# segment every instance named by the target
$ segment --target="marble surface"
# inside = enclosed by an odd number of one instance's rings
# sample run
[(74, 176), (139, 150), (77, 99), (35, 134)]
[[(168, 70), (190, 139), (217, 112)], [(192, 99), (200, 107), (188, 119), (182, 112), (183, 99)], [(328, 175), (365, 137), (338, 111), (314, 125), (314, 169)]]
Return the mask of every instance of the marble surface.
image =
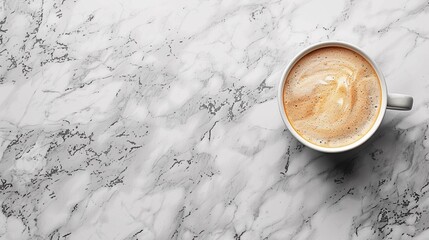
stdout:
[[(273, 1), (117, 0), (44, 0), (24, 1), (7, 0), (0, 3), (0, 239), (338, 239), (429, 239), (429, 39), (429, 2), (425, 0), (364, 1)], [(310, 150), (297, 142), (285, 128), (278, 111), (276, 99), (277, 86), (282, 70), (295, 54), (307, 46), (325, 40), (341, 40), (356, 44), (373, 57), (384, 73), (390, 91), (413, 95), (415, 102), (412, 112), (388, 111), (380, 129), (366, 145), (350, 153), (329, 155)]]

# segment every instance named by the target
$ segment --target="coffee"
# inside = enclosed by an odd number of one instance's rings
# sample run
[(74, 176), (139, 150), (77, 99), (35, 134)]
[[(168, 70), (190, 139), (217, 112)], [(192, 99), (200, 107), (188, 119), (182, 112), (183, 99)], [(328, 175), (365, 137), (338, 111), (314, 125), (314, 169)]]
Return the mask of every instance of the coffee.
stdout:
[(310, 52), (297, 61), (290, 71), (286, 79), (283, 91), (283, 102), (286, 115), (291, 125), (299, 135), (311, 143), (325, 147), (340, 147), (354, 143), (366, 134), (374, 124), (380, 112), (382, 91), (380, 81), (375, 70), (369, 62), (359, 54), (351, 50), (340, 47), (325, 47)]

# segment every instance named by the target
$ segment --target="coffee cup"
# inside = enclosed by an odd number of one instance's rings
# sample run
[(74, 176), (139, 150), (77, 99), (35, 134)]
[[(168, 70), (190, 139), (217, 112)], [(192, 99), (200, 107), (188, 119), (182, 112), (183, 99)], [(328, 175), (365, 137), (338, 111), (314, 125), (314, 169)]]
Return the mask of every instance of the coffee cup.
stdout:
[(308, 47), (296, 55), (287, 66), (283, 73), (279, 84), (278, 95), (278, 102), (280, 113), (285, 124), (292, 135), (305, 145), (315, 150), (328, 153), (344, 152), (356, 148), (368, 140), (376, 131), (380, 125), (387, 109), (398, 110), (411, 110), (413, 103), (413, 97), (401, 94), (388, 93), (386, 83), (382, 72), (372, 59), (361, 49), (349, 43), (336, 41), (329, 41), (315, 44)]

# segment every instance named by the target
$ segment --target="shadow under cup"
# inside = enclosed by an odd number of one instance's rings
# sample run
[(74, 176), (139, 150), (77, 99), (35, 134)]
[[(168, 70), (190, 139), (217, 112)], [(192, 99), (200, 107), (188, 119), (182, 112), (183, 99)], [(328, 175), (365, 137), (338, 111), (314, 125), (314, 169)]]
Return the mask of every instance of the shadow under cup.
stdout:
[[(381, 71), (370, 57), (357, 47), (345, 42), (331, 41), (315, 44), (305, 49), (295, 56), (288, 65), (283, 73), (279, 86), (278, 93), (278, 103), (281, 116), (289, 131), (303, 144), (315, 150), (328, 153), (333, 153), (344, 152), (355, 148), (361, 145), (369, 139), (376, 131), (380, 125), (384, 116), (386, 109), (407, 110), (411, 109), (413, 100), (410, 96), (394, 94), (388, 95), (387, 89), (384, 77)], [(286, 81), (291, 71), (299, 60), (300, 61), (303, 57), (316, 50), (329, 47), (333, 47), (347, 49), (359, 55), (369, 63), (374, 70), (378, 78), (381, 90), (379, 110), (377, 116), (369, 130), (362, 136), (355, 141), (345, 146), (332, 147), (322, 146), (309, 141), (299, 134), (293, 127), (286, 114), (284, 100), (284, 89)]]

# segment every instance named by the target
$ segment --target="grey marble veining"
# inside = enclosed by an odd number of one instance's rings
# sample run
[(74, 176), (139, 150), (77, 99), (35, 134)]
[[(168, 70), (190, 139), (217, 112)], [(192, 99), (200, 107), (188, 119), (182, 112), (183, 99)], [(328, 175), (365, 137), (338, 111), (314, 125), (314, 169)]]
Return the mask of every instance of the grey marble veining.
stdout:
[[(0, 239), (330, 239), (429, 239), (429, 129), (429, 27), (429, 1), (344, 1), (340, 0), (324, 1), (174, 1), (56, 0), (12, 1), (8, 0), (0, 3)], [(283, 69), (293, 56), (308, 45), (329, 39), (347, 41), (364, 49), (382, 69), (390, 91), (413, 95), (416, 104), (411, 112), (388, 111), (380, 129), (367, 144), (350, 153), (329, 155), (310, 150), (297, 142), (285, 128), (278, 113), (276, 98), (277, 85)]]

